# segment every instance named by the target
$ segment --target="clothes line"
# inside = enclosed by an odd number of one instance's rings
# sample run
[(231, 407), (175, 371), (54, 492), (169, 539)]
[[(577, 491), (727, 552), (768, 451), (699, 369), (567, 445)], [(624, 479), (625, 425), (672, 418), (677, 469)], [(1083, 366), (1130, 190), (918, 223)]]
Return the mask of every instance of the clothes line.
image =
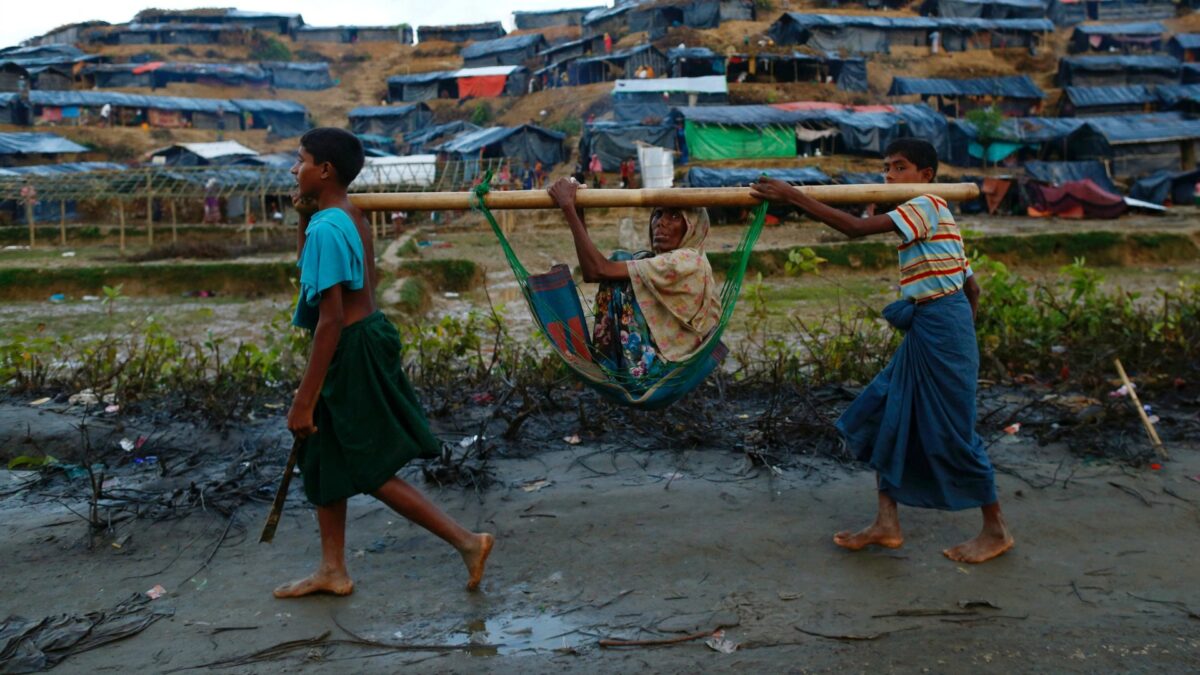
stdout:
[[(647, 207), (693, 208), (698, 207), (751, 207), (759, 204), (748, 187), (719, 188), (600, 189), (590, 188), (578, 190), (576, 201), (580, 208)], [(949, 202), (969, 201), (980, 196), (979, 187), (973, 183), (933, 183), (928, 184), (858, 184), (797, 187), (793, 188), (830, 205), (871, 204), (898, 204), (924, 194), (936, 195)], [(351, 194), (350, 199), (355, 205), (366, 211), (400, 210), (404, 211), (467, 210), (475, 204), (476, 198), (472, 192), (405, 192), (397, 193)], [(483, 200), (491, 210), (514, 209), (550, 209), (558, 207), (545, 190), (490, 191)]]

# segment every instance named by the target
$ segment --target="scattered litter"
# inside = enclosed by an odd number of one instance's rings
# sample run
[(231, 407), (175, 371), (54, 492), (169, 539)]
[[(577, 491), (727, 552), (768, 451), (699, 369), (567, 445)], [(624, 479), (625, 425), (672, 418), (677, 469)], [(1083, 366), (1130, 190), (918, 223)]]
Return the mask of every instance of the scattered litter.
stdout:
[(460, 447), (464, 448), (468, 448), (477, 442), (481, 442), (486, 440), (486, 436), (475, 435), (471, 435), (473, 436), (465, 437), (460, 440)]
[(1157, 424), (1161, 421), (1158, 415), (1151, 415), (1148, 417), (1148, 421), (1153, 425), (1153, 424)]
[(103, 395), (101, 399), (103, 403), (108, 404), (112, 404), (116, 403), (116, 393), (109, 393)]
[(99, 296), (91, 295), (84, 295), (80, 299), (86, 302), (94, 302), (100, 300)]
[(403, 631), (397, 631), (393, 632), (393, 637), (396, 639), (403, 639), (404, 635)]
[(119, 412), (120, 406), (116, 404), (112, 404), (105, 407), (105, 413), (113, 414)]
[(24, 250), (30, 250), (30, 247), (27, 245), (7, 245), (2, 249), (7, 251)]
[(194, 578), (192, 578), (191, 581), (195, 588), (194, 590), (198, 591), (203, 590), (206, 586), (208, 581), (207, 578), (202, 579), (198, 581)]
[(418, 247), (425, 248), (452, 248), (453, 244), (450, 242), (435, 240), (424, 240), (418, 242)]
[(785, 601), (791, 601), (796, 600), (802, 597), (801, 593), (778, 591), (778, 596), (780, 600)]
[(526, 482), (521, 485), (522, 492), (532, 492), (539, 491), (552, 484), (548, 479), (535, 479)]
[(444, 292), (443, 296), (448, 299), (456, 299), (460, 297), (460, 294), (456, 292)]
[(75, 257), (76, 253), (73, 251), (65, 251), (67, 252), (63, 252), (61, 257), (66, 258), (70, 258)]
[(148, 456), (143, 458), (135, 458), (134, 461), (135, 464), (155, 464), (157, 461), (157, 456)]
[(120, 447), (126, 452), (131, 452), (135, 449), (136, 445), (134, 441), (130, 439), (126, 438), (122, 438), (119, 442)]
[(494, 402), (494, 398), (492, 394), (488, 392), (480, 393), (472, 394), (470, 398), (473, 403), (477, 405), (482, 405)]
[(661, 475), (657, 477), (664, 480), (672, 481), (684, 479), (686, 476), (682, 472), (677, 471)]
[(579, 445), (581, 442), (581, 438), (577, 433), (572, 435), (563, 437), (563, 441), (568, 444), (573, 445)]
[(66, 299), (65, 295), (61, 293), (54, 293), (49, 298), (49, 302), (55, 303), (59, 303), (65, 301)]
[(39, 406), (49, 402), (53, 399), (49, 397), (45, 397), (33, 401), (29, 404), (32, 406)]
[(725, 639), (725, 630), (718, 630), (709, 638), (705, 641), (705, 645), (711, 649), (720, 653), (727, 654), (733, 654), (739, 647), (738, 643)]
[(210, 290), (194, 290), (182, 293), (183, 297), (204, 298), (217, 297), (217, 292)]
[(963, 600), (958, 602), (958, 607), (963, 609), (986, 608), (994, 609), (998, 610), (1002, 608), (988, 600)]
[(1062, 354), (1066, 352), (1067, 348), (1061, 345), (1055, 345), (1051, 347), (1052, 354)]
[(1156, 471), (1161, 470), (1162, 466), (1160, 463), (1152, 463), (1149, 465), (1150, 469)]
[(1109, 393), (1109, 398), (1122, 398), (1128, 396), (1131, 390), (1136, 390), (1136, 384), (1132, 383), (1128, 385), (1123, 385), (1117, 389)]
[(85, 389), (67, 398), (70, 405), (94, 405), (99, 403), (99, 397), (94, 393), (92, 389)]
[(1021, 430), (1021, 425), (1018, 421), (1004, 428), (1004, 433), (1011, 435), (1016, 434)]
[(284, 405), (280, 403), (265, 403), (263, 407), (273, 410), (283, 409)]
[(52, 456), (48, 455), (41, 457), (37, 457), (26, 455), (20, 455), (9, 460), (7, 467), (10, 471), (23, 466), (28, 467), (44, 467), (54, 465), (58, 460)]
[(131, 539), (131, 535), (126, 534), (113, 541), (111, 544), (112, 548), (117, 549), (122, 549), (125, 544)]
[(161, 584), (157, 584), (144, 593), (152, 600), (156, 600), (166, 594), (166, 589)]

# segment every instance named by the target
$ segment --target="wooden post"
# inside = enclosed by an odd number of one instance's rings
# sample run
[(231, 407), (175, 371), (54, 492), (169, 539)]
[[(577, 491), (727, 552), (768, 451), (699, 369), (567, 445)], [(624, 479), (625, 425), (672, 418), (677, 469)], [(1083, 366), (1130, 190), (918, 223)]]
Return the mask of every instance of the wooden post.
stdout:
[(66, 246), (67, 242), (66, 233), (66, 200), (60, 200), (60, 245)]
[(125, 233), (125, 215), (124, 202), (122, 198), (118, 198), (117, 202), (119, 221), (119, 250), (121, 254), (124, 254), (126, 250)]
[(153, 247), (154, 243), (153, 197), (152, 186), (152, 174), (147, 172), (147, 180), (146, 191), (147, 189), (146, 204), (147, 212), (146, 217), (148, 245)]
[(250, 201), (250, 194), (245, 194), (243, 200), (246, 233), (245, 234), (245, 242), (247, 246), (251, 246), (251, 238), (252, 230)]
[(29, 245), (31, 249), (35, 247), (36, 243), (36, 227), (34, 211), (34, 205), (32, 199), (26, 199), (25, 206), (25, 210), (29, 231)]
[(177, 243), (177, 203), (173, 198), (170, 202), (172, 237), (172, 242), (173, 244)]
[(1154, 448), (1162, 458), (1168, 459), (1169, 455), (1162, 443), (1139, 398), (1133, 385), (1127, 375), (1119, 358), (1114, 358), (1114, 366), (1132, 401)]
[(262, 227), (263, 241), (266, 242), (269, 238), (270, 234), (268, 230), (272, 222), (267, 213), (266, 195), (265, 191), (260, 193), (260, 210), (262, 218)]

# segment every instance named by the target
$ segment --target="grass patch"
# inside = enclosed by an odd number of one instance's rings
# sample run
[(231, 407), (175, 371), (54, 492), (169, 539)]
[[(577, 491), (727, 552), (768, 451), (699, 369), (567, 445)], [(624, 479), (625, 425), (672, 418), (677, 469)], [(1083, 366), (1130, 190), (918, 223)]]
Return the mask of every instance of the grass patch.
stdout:
[(290, 292), (296, 275), (295, 264), (288, 262), (249, 264), (225, 263), (207, 263), (180, 265), (147, 265), (121, 264), (106, 266), (49, 269), (21, 268), (0, 269), (0, 298), (11, 300), (42, 299), (50, 294), (61, 293), (69, 296), (100, 295), (102, 287), (123, 284), (125, 295), (156, 295), (177, 294), (194, 290), (213, 290), (222, 295), (259, 295)]
[(435, 290), (444, 291), (463, 292), (468, 291), (482, 283), (484, 279), (483, 270), (474, 261), (459, 259), (442, 259), (438, 260), (421, 260), (404, 262), (401, 266), (402, 271), (422, 278), (430, 284)]

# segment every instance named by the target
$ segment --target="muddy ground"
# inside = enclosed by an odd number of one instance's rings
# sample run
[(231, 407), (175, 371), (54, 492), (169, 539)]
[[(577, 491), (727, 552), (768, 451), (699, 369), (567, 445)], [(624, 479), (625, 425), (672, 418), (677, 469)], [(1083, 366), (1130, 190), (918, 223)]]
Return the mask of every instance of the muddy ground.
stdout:
[[(495, 483), (484, 489), (429, 486), (414, 465), (404, 472), (461, 522), (497, 534), (497, 545), (480, 593), (467, 593), (462, 566), (451, 548), (366, 497), (351, 500), (347, 547), (357, 590), (352, 597), (278, 601), (269, 593), (277, 583), (308, 572), (319, 555), (315, 520), (295, 486), (273, 545), (256, 543), (272, 485), (286, 452), (278, 418), (223, 432), (140, 419), (95, 418), (90, 423), (95, 451), (114, 467), (106, 478), (110, 506), (144, 497), (143, 514), (99, 533), (88, 547), (86, 479), (59, 475), (25, 487), (35, 474), (5, 471), (0, 482), (0, 527), (8, 554), (0, 558), (0, 615), (42, 616), (104, 610), (160, 584), (167, 593), (144, 608), (170, 614), (131, 638), (66, 658), (57, 672), (169, 672), (235, 658), (228, 672), (695, 672), (955, 672), (1183, 672), (1200, 668), (1200, 590), (1193, 562), (1200, 550), (1200, 455), (1195, 444), (1172, 443), (1172, 459), (1156, 470), (1077, 456), (1058, 445), (1041, 446), (1024, 434), (991, 445), (1002, 501), (1018, 543), (1007, 556), (979, 567), (951, 563), (939, 551), (974, 534), (978, 514), (903, 510), (907, 541), (901, 550), (846, 553), (829, 541), (837, 529), (864, 524), (873, 514), (873, 478), (867, 471), (829, 459), (795, 454), (771, 471), (728, 446), (677, 450), (586, 438), (579, 446), (534, 433), (541, 443), (501, 447), (491, 464)], [(5, 446), (79, 460), (79, 407), (11, 401), (0, 406), (0, 440)], [(600, 648), (600, 638), (655, 639), (683, 636), (721, 626), (738, 650), (722, 654), (699, 640), (664, 647)], [(347, 643), (351, 635), (389, 644), (448, 646), (445, 651), (402, 651)], [(128, 456), (162, 455), (156, 463), (122, 461), (119, 438), (150, 437)], [(284, 642), (321, 637), (342, 643), (314, 641), (252, 661), (239, 658)], [(226, 479), (245, 488), (249, 502), (206, 488)], [(184, 506), (189, 485), (200, 485), (212, 501)], [(442, 425), (442, 435), (454, 446), (462, 434)], [(181, 495), (152, 508), (150, 495)]]

